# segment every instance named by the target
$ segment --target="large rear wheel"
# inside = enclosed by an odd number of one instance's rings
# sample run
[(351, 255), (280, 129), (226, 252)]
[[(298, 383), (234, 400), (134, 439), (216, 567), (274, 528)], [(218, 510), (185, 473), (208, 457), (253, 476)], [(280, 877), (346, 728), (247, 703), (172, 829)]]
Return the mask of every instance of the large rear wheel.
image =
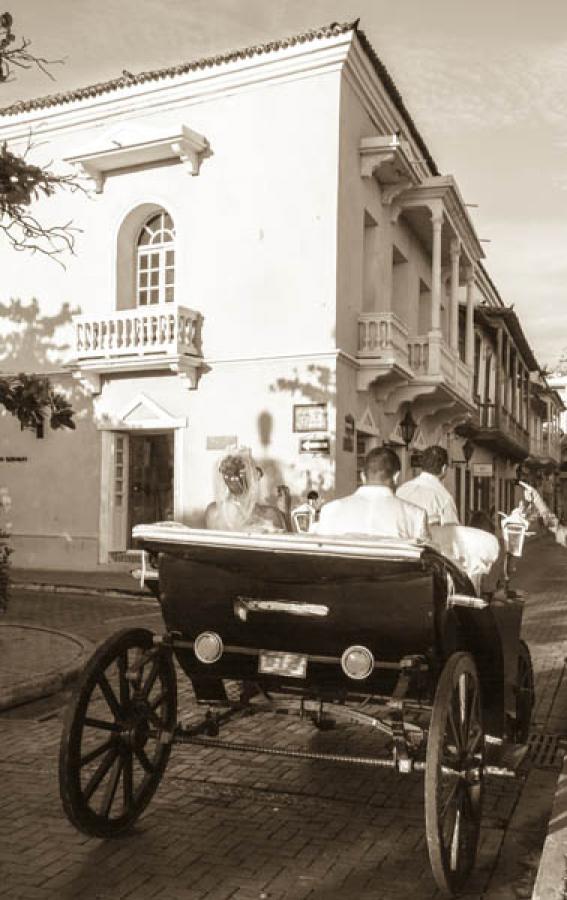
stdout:
[(471, 655), (462, 651), (451, 655), (441, 674), (435, 695), (427, 743), (425, 786), (425, 811), (427, 842), (432, 870), (437, 885), (446, 895), (451, 896), (462, 889), (475, 863), (480, 827), (483, 786), (484, 735), (482, 725), (480, 687), (476, 666)]
[(67, 817), (81, 831), (91, 836), (108, 837), (117, 835), (129, 829), (148, 804), (159, 784), (169, 758), (172, 735), (176, 725), (176, 675), (171, 655), (160, 646), (154, 646), (152, 633), (145, 628), (126, 629), (112, 636), (97, 649), (87, 664), (77, 684), (66, 714), (60, 748), (59, 765), (60, 794)]

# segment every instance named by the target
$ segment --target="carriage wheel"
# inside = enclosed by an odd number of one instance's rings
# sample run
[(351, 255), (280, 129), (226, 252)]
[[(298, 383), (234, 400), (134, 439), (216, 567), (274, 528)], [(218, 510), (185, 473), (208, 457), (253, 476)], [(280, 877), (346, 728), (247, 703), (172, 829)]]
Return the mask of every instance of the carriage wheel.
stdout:
[(461, 889), (474, 866), (479, 835), (483, 787), (484, 736), (481, 717), (480, 687), (474, 659), (467, 653), (459, 652), (451, 655), (441, 674), (434, 699), (427, 746), (425, 782), (425, 814), (428, 849), (433, 874), (439, 888), (449, 896)]
[(102, 644), (89, 660), (77, 684), (67, 712), (60, 746), (59, 765), (60, 794), (67, 817), (81, 831), (91, 836), (110, 837), (126, 831), (143, 811), (158, 787), (169, 757), (171, 735), (176, 725), (176, 678), (172, 657), (160, 647), (154, 647), (152, 633), (145, 628), (121, 630)]
[(535, 702), (534, 676), (531, 656), (528, 646), (524, 641), (520, 641), (519, 649), (516, 694), (516, 716), (513, 731), (513, 740), (518, 743), (524, 744), (528, 741), (533, 707)]

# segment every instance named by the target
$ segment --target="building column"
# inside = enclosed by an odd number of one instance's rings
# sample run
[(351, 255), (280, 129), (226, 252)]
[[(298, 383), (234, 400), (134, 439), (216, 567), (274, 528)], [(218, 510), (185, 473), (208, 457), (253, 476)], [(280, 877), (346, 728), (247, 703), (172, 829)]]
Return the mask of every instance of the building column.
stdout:
[(475, 276), (474, 269), (472, 266), (468, 268), (466, 276), (466, 331), (465, 354), (465, 362), (471, 369), (474, 368), (474, 286)]
[(459, 335), (459, 272), (461, 247), (459, 239), (454, 239), (451, 243), (450, 253), (451, 259), (451, 300), (450, 305), (451, 309), (450, 326), (450, 347), (458, 355)]
[(441, 262), (442, 236), (443, 214), (441, 210), (432, 210), (432, 230), (433, 234), (432, 249), (432, 288), (431, 331), (440, 331), (441, 327)]

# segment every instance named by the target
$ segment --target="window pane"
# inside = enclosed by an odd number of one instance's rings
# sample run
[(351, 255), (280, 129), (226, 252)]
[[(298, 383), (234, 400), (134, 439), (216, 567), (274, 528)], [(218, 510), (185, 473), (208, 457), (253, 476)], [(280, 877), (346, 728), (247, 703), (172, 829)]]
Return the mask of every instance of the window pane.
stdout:
[(138, 243), (141, 246), (149, 244), (150, 240), (150, 235), (146, 228), (144, 227), (140, 236)]
[(153, 304), (157, 304), (159, 301), (159, 291), (157, 290), (151, 290), (150, 293), (150, 302)]
[(152, 271), (150, 274), (150, 282), (151, 286), (157, 286), (159, 283), (159, 271)]
[(140, 274), (140, 286), (144, 287), (147, 286), (148, 282), (148, 276), (147, 272), (144, 272)]
[(174, 289), (172, 285), (171, 287), (167, 286), (165, 292), (165, 298), (166, 302), (172, 302), (174, 299)]
[(174, 265), (174, 258), (175, 252), (172, 250), (168, 250), (165, 255), (166, 259), (165, 258), (166, 266), (170, 267)]
[(150, 257), (151, 263), (151, 267), (154, 268), (158, 268), (159, 266), (159, 253), (151, 253)]
[(173, 230), (173, 221), (169, 213), (164, 213), (163, 218), (163, 228), (167, 230)]
[(147, 291), (140, 291), (139, 298), (139, 304), (142, 305), (147, 305), (148, 300), (147, 299), (147, 295), (148, 297)]
[(141, 254), (139, 258), (139, 263), (140, 269), (144, 270), (148, 268), (148, 258), (146, 254)]

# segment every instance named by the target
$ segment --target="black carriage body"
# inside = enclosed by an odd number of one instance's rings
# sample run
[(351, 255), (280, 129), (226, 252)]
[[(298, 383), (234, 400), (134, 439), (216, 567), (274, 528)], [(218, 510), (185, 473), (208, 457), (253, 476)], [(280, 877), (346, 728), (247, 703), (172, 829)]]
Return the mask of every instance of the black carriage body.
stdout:
[[(431, 548), (396, 542), (321, 541), (311, 537), (232, 535), (188, 529), (143, 526), (142, 547), (159, 557), (159, 596), (167, 631), (175, 636), (175, 653), (182, 668), (191, 679), (197, 696), (205, 700), (223, 695), (217, 689), (223, 679), (254, 681), (269, 691), (279, 691), (322, 700), (340, 700), (352, 695), (384, 695), (393, 692), (402, 661), (420, 656), (425, 664), (416, 669), (408, 695), (431, 701), (443, 663), (456, 650), (467, 650), (475, 657), (482, 687), (485, 728), (498, 737), (504, 732), (505, 713), (513, 710), (521, 611), (518, 602), (494, 603), (481, 609), (447, 603), (450, 592), (475, 598), (472, 584), (454, 565)], [(265, 651), (307, 655), (305, 678), (281, 677), (259, 672), (260, 654)], [(341, 666), (341, 657), (347, 648), (360, 644), (370, 650), (377, 664), (371, 676), (359, 681), (347, 677)], [(220, 635), (224, 652), (216, 663), (200, 663), (193, 650), (193, 641), (205, 631)]]

